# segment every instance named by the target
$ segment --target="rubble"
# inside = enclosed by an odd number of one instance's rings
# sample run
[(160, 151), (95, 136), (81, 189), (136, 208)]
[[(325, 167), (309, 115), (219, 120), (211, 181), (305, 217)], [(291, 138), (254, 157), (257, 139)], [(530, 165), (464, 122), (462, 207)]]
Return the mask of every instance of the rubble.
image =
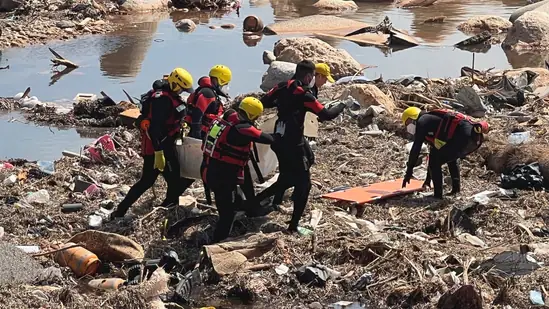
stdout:
[[(217, 212), (203, 202), (202, 186), (197, 181), (185, 194), (180, 205), (167, 208), (157, 206), (163, 198), (166, 184), (161, 180), (130, 209), (130, 216), (112, 221), (104, 218), (97, 230), (88, 230), (88, 216), (101, 216), (103, 210), (119, 202), (140, 175), (142, 161), (135, 153), (139, 146), (138, 130), (115, 128), (111, 135), (79, 154), (69, 154), (56, 161), (53, 169), (47, 164), (14, 160), (0, 167), (2, 199), (0, 225), (4, 230), (3, 241), (15, 246), (37, 246), (39, 253), (25, 253), (44, 267), (59, 267), (50, 253), (68, 242), (77, 243), (96, 255), (107, 267), (78, 283), (78, 276), (66, 266), (61, 268), (61, 280), (53, 284), (34, 281), (0, 288), (0, 302), (12, 308), (43, 307), (90, 308), (101, 304), (115, 308), (148, 308), (187, 299), (193, 307), (218, 306), (230, 296), (244, 302), (280, 308), (319, 308), (334, 304), (341, 306), (355, 303), (365, 307), (480, 308), (496, 303), (521, 309), (530, 307), (530, 291), (549, 284), (546, 265), (549, 259), (544, 233), (549, 195), (546, 191), (516, 190), (516, 194), (498, 194), (501, 174), (512, 171), (517, 166), (537, 162), (544, 181), (549, 180), (548, 106), (546, 101), (535, 94), (535, 88), (548, 85), (546, 69), (495, 70), (483, 71), (463, 67), (461, 77), (444, 79), (407, 76), (393, 80), (349, 80), (320, 88), (322, 100), (355, 100), (357, 106), (331, 122), (320, 122), (318, 136), (314, 140), (316, 163), (313, 167), (311, 197), (301, 224), (301, 234), (282, 233), (287, 224), (292, 203), (287, 197), (280, 210), (262, 218), (239, 217), (233, 225), (232, 238), (223, 243), (209, 244)], [(463, 189), (460, 194), (437, 201), (425, 196), (429, 191), (362, 205), (357, 205), (320, 198), (325, 193), (343, 187), (365, 186), (402, 177), (408, 154), (405, 146), (411, 141), (398, 114), (409, 105), (425, 109), (452, 108), (489, 121), (491, 129), (482, 148), (460, 162)], [(55, 122), (65, 118), (71, 125), (83, 124), (90, 119), (114, 117), (120, 106), (102, 106), (98, 100), (79, 103), (63, 118), (38, 111), (36, 118)], [(521, 92), (525, 99), (520, 105), (496, 104), (492, 97), (506, 83), (511, 97)], [(105, 279), (116, 283), (117, 289), (91, 292), (78, 288), (94, 280)], [(529, 142), (509, 146), (508, 135), (530, 130)], [(179, 255), (174, 267), (158, 267), (160, 259), (173, 250)], [(78, 212), (63, 212), (63, 204), (82, 204)], [(364, 129), (374, 125), (381, 134), (363, 134)], [(16, 183), (4, 184), (2, 180), (16, 174)], [(44, 192), (48, 195), (35, 196), (29, 203), (29, 193)], [(132, 267), (139, 272), (136, 280), (127, 269)], [(173, 229), (165, 228), (181, 220), (185, 223)], [(260, 124), (273, 113), (268, 109)], [(88, 195), (91, 186), (96, 193)]]

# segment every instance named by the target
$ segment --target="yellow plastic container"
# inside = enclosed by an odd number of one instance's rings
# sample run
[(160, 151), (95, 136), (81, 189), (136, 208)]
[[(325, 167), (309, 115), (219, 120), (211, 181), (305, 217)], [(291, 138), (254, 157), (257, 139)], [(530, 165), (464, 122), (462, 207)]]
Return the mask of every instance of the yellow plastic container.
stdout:
[[(78, 276), (91, 275), (96, 273), (98, 268), (99, 268), (100, 262), (98, 258), (95, 254), (84, 248), (80, 246), (78, 246), (59, 251), (55, 256), (55, 261), (61, 266), (67, 266)], [(74, 243), (67, 243), (64, 247), (74, 246)]]

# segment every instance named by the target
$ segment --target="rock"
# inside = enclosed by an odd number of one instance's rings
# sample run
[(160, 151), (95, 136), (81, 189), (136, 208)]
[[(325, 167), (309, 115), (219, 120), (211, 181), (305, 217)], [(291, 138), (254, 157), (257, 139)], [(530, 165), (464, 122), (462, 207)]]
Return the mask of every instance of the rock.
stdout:
[(233, 24), (224, 24), (220, 26), (221, 28), (226, 29), (234, 29), (235, 27), (235, 25)]
[(262, 83), (260, 87), (263, 91), (267, 91), (279, 83), (288, 80), (292, 77), (295, 72), (296, 64), (287, 62), (279, 61), (273, 61), (270, 65), (268, 69), (262, 78)]
[(475, 16), (462, 23), (457, 27), (459, 31), (466, 32), (479, 31), (502, 32), (506, 31), (514, 25), (511, 22), (499, 16), (494, 16), (482, 15), (480, 16)]
[(369, 84), (354, 84), (349, 87), (350, 95), (358, 101), (362, 107), (367, 107), (373, 105), (383, 106), (387, 112), (392, 114), (396, 107), (394, 101), (381, 91), (377, 86)]
[(503, 48), (524, 49), (529, 49), (544, 50), (549, 49), (549, 14), (538, 11), (531, 11), (524, 14), (515, 21), (502, 44)]
[(276, 58), (272, 52), (270, 51), (265, 50), (263, 53), (263, 63), (266, 64), (270, 65), (272, 62), (276, 61)]
[(21, 7), (22, 2), (15, 0), (0, 0), (0, 11), (11, 11), (17, 9), (20, 5)]
[[(513, 23), (521, 16), (525, 13), (533, 10), (537, 10), (541, 8), (541, 10), (542, 11), (548, 8), (545, 5), (549, 3), (549, 0), (546, 0), (524, 6), (518, 9), (512, 13), (509, 19), (509, 21)], [(541, 7), (545, 7), (546, 8), (543, 8)]]
[(210, 25), (209, 28), (212, 29), (217, 29), (217, 26), (214, 25)]
[(396, 6), (400, 8), (419, 7), (423, 7), (428, 6), (433, 4), (438, 0), (400, 0), (396, 2)]
[(457, 286), (451, 289), (441, 296), (437, 304), (437, 309), (457, 309), (461, 308), (478, 309), (482, 309), (482, 299), (476, 290), (474, 286), (470, 285), (465, 285), (461, 287)]
[(196, 29), (196, 25), (193, 20), (187, 19), (184, 19), (180, 20), (175, 23), (175, 27), (179, 30), (185, 32), (191, 32), (195, 30)]
[(144, 11), (164, 9), (168, 8), (168, 0), (125, 0), (121, 6), (120, 4), (120, 9), (127, 11)]
[(282, 61), (296, 63), (306, 59), (316, 63), (321, 62), (327, 63), (330, 67), (332, 74), (336, 80), (345, 76), (353, 75), (362, 69), (360, 64), (346, 51), (342, 49), (337, 49), (325, 42), (318, 39), (306, 37), (301, 37), (297, 38), (288, 38), (282, 39), (275, 43), (274, 54), (277, 58), (277, 61)]
[(322, 304), (321, 304), (318, 302), (313, 302), (311, 303), (307, 306), (311, 309), (321, 309), (323, 308)]
[(71, 28), (75, 27), (75, 23), (71, 21), (58, 21), (56, 24), (57, 27), (62, 29)]
[(357, 10), (358, 8), (357, 4), (354, 1), (350, 0), (320, 0), (313, 4), (313, 8), (314, 7), (321, 10), (336, 11), (340, 11)]

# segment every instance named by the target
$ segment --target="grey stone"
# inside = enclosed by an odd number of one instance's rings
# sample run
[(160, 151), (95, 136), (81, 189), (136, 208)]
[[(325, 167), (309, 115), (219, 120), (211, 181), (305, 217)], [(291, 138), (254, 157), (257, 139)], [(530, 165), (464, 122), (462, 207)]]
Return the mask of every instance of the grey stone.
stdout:
[(263, 74), (262, 83), (260, 87), (263, 91), (267, 91), (279, 83), (289, 80), (295, 74), (296, 64), (287, 62), (277, 61), (273, 61), (270, 65), (268, 69), (264, 75)]
[(273, 62), (276, 61), (276, 58), (273, 52), (266, 50), (265, 50), (262, 57), (263, 59), (263, 63), (269, 65)]
[(57, 27), (63, 29), (71, 28), (75, 27), (75, 23), (71, 21), (58, 21), (56, 24)]
[(31, 256), (15, 246), (5, 243), (0, 242), (0, 285), (5, 284), (29, 283), (34, 281), (42, 271), (42, 266)]

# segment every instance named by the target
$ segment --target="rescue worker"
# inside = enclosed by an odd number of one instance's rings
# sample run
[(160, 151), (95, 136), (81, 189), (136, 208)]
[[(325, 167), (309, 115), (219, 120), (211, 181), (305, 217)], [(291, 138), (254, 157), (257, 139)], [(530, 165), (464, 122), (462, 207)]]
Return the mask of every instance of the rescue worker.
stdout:
[(294, 186), (294, 192), (292, 197), (294, 204), (294, 208), (291, 221), (288, 229), (291, 233), (297, 231), (299, 221), (305, 209), (311, 187), (310, 168), (313, 163), (312, 152), (307, 149), (304, 134), (304, 125), (305, 115), (307, 111), (311, 112), (317, 115), (320, 121), (335, 119), (345, 108), (345, 104), (339, 104), (327, 109), (319, 102), (311, 92), (311, 88), (315, 85), (315, 66), (313, 62), (305, 60), (297, 64), (294, 79), (280, 83), (261, 98), (264, 108), (277, 108), (278, 116), (275, 126), (276, 141), (271, 147), (277, 156), (279, 163), (279, 176), (277, 182), (256, 196), (255, 203), (260, 202), (265, 199)]
[(214, 120), (223, 114), (223, 105), (220, 97), (228, 98), (228, 85), (232, 78), (232, 72), (227, 66), (221, 65), (216, 65), (209, 70), (209, 75), (200, 78), (198, 82), (198, 88), (191, 94), (187, 100), (188, 110), (185, 120), (190, 126), (189, 136), (198, 139), (203, 139), (213, 120)]
[(213, 121), (209, 129), (203, 145), (204, 158), (201, 168), (202, 179), (214, 193), (219, 219), (214, 232), (214, 242), (221, 241), (229, 236), (236, 210), (240, 208), (241, 199), (237, 192), (237, 186), (244, 184), (244, 170), (250, 158), (252, 143), (272, 144), (274, 140), (272, 135), (263, 133), (252, 124), (263, 113), (263, 105), (257, 98), (247, 97), (240, 102), (237, 109), (229, 109), (219, 118)]
[(479, 148), (483, 141), (483, 135), (489, 131), (488, 123), (484, 121), (478, 122), (473, 121), (467, 116), (457, 112), (442, 109), (425, 112), (416, 107), (409, 107), (402, 113), (402, 121), (406, 128), (408, 133), (414, 135), (414, 141), (407, 164), (407, 168), (402, 187), (410, 183), (413, 173), (413, 169), (418, 159), (422, 145), (425, 141), (430, 147), (428, 166), (428, 175), (423, 187), (429, 187), (432, 178), (435, 198), (443, 198), (443, 188), (442, 165), (447, 163), (452, 181), (452, 190), (450, 194), (460, 193), (460, 175), (458, 161)]
[(129, 191), (125, 198), (118, 206), (111, 216), (112, 218), (123, 217), (131, 206), (147, 190), (153, 186), (159, 174), (162, 173), (168, 185), (166, 196), (161, 205), (166, 206), (177, 203), (179, 195), (193, 183), (193, 179), (180, 178), (180, 169), (175, 144), (175, 139), (181, 128), (181, 121), (185, 105), (178, 94), (185, 92), (192, 93), (193, 78), (189, 72), (181, 68), (175, 68), (166, 79), (154, 81), (152, 90), (142, 96), (142, 103), (141, 114), (137, 119), (135, 125), (141, 132), (141, 154), (144, 160), (141, 178)]
[(312, 88), (311, 91), (316, 98), (318, 98), (318, 94), (319, 90), (322, 86), (326, 84), (326, 82), (335, 83), (335, 81), (331, 74), (331, 71), (329, 66), (325, 63), (317, 63), (315, 66), (315, 84)]
[[(325, 63), (316, 63), (315, 66), (315, 85), (311, 88), (311, 92), (318, 100), (319, 89), (329, 81), (330, 83), (334, 83), (335, 81), (331, 74), (330, 67)], [(276, 193), (272, 202), (273, 208), (278, 208), (282, 202), (286, 190)], [(314, 154), (309, 144), (308, 140), (305, 140), (305, 148), (307, 152), (312, 164), (314, 163)]]

